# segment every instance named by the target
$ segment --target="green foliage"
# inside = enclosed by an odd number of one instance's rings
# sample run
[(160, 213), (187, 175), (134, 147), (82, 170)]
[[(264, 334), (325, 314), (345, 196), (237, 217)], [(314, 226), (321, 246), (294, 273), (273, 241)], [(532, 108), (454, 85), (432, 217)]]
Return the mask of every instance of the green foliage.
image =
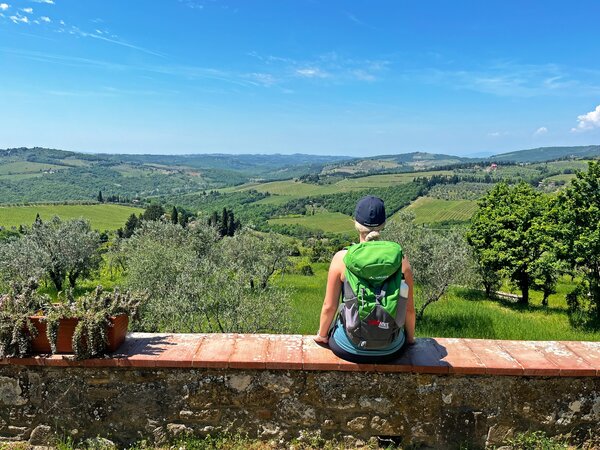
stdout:
[(72, 340), (73, 348), (76, 359), (82, 359), (94, 357), (104, 353), (108, 342), (107, 331), (111, 324), (110, 319), (121, 314), (127, 315), (131, 320), (135, 320), (142, 298), (139, 294), (121, 293), (118, 288), (111, 293), (104, 292), (102, 286), (98, 286), (94, 292), (75, 299), (71, 290), (67, 291), (59, 300), (58, 304), (45, 305), (42, 310), (46, 318), (48, 339), (53, 353), (57, 352), (56, 345), (60, 320), (66, 318), (79, 319)]
[(11, 290), (8, 294), (0, 295), (0, 358), (11, 357), (22, 357), (30, 352), (31, 341), (37, 334), (37, 330), (30, 321), (29, 318), (47, 299), (39, 296), (36, 293), (37, 284), (32, 280), (24, 284), (14, 283)]
[(507, 439), (505, 443), (509, 446), (510, 449), (519, 450), (556, 450), (573, 448), (568, 443), (568, 439), (562, 436), (554, 437), (548, 437), (543, 431), (532, 431), (524, 433), (519, 433), (513, 438)]
[(287, 266), (287, 246), (274, 236), (259, 236), (250, 231), (245, 231), (234, 236), (220, 240), (217, 231), (211, 227), (196, 221), (185, 228), (162, 222), (144, 222), (143, 227), (122, 247), (126, 260), (127, 284), (132, 290), (148, 292), (148, 300), (141, 308), (139, 329), (146, 331), (189, 332), (253, 332), (286, 331), (289, 326), (289, 296), (285, 289), (269, 286), (269, 278), (277, 271)]
[(493, 283), (489, 277), (495, 272), (502, 272), (518, 285), (522, 293), (521, 302), (528, 304), (530, 287), (541, 258), (553, 259), (552, 249), (554, 241), (551, 234), (546, 232), (546, 223), (547, 199), (524, 182), (511, 187), (504, 183), (498, 183), (479, 203), (479, 207), (472, 220), (471, 228), (467, 235), (468, 242), (473, 247), (477, 260), (482, 268), (480, 272), (485, 279), (486, 289)]
[(143, 219), (149, 221), (155, 221), (160, 220), (165, 213), (164, 209), (161, 205), (157, 203), (153, 203), (147, 207), (142, 216)]
[(0, 284), (7, 286), (14, 283), (24, 285), (31, 279), (39, 280), (44, 276), (49, 265), (49, 254), (32, 239), (25, 236), (16, 235), (5, 241), (0, 241)]
[(110, 318), (124, 313), (134, 320), (141, 300), (140, 296), (121, 292), (117, 289), (112, 293), (105, 293), (100, 285), (94, 292), (74, 299), (71, 289), (61, 297), (58, 303), (52, 303), (48, 295), (42, 295), (37, 292), (38, 285), (34, 280), (30, 280), (25, 284), (14, 283), (9, 293), (0, 295), (0, 357), (22, 357), (30, 352), (32, 339), (37, 335), (37, 330), (29, 318), (35, 315), (42, 316), (47, 324), (47, 336), (54, 354), (57, 350), (56, 345), (60, 320), (66, 318), (78, 319), (72, 343), (76, 359), (93, 357), (101, 354), (105, 351), (107, 342), (107, 329), (110, 325)]
[(571, 304), (573, 311), (578, 311), (595, 323), (600, 325), (600, 162), (589, 162), (588, 172), (580, 172), (565, 191), (560, 193), (553, 212), (557, 217), (562, 232), (561, 237), (564, 245), (561, 256), (571, 267), (582, 275), (582, 281)]
[(389, 224), (385, 230), (384, 238), (397, 242), (401, 245), (410, 262), (415, 281), (420, 288), (417, 292), (417, 297), (421, 305), (417, 313), (417, 318), (422, 318), (425, 310), (429, 305), (439, 300), (444, 296), (451, 285), (469, 283), (472, 277), (472, 265), (471, 254), (462, 232), (457, 230), (449, 230), (442, 233), (415, 225), (413, 216), (409, 213), (403, 213), (397, 220)]
[(314, 272), (311, 265), (309, 264), (303, 264), (298, 270), (298, 271), (301, 275), (308, 276), (314, 276)]
[(81, 219), (63, 221), (55, 216), (51, 221), (45, 222), (37, 219), (31, 228), (27, 228), (24, 235), (20, 238), (11, 240), (0, 245), (0, 260), (3, 264), (0, 269), (5, 279), (20, 281), (31, 277), (39, 279), (42, 273), (47, 274), (59, 292), (61, 290), (66, 277), (71, 287), (75, 287), (76, 282), (79, 277), (88, 275), (93, 270), (98, 269), (101, 259), (99, 254), (100, 236), (96, 231), (92, 231), (88, 221)]
[(63, 280), (67, 277), (71, 288), (75, 287), (77, 279), (81, 276), (86, 276), (93, 270), (98, 268), (101, 260), (99, 253), (99, 235), (96, 231), (92, 231), (88, 221), (81, 219), (63, 221), (55, 216), (51, 221), (36, 223), (26, 232), (24, 239), (31, 240), (46, 256), (45, 270), (58, 291), (62, 290)]

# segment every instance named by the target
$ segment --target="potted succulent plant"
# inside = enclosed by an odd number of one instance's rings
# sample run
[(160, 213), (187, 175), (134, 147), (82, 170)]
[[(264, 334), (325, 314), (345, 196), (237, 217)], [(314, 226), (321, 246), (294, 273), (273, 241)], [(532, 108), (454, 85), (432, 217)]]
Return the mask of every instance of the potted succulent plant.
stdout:
[(140, 301), (139, 297), (128, 293), (123, 293), (116, 289), (112, 292), (105, 292), (100, 285), (93, 292), (78, 298), (73, 297), (72, 291), (68, 291), (60, 296), (58, 302), (52, 303), (49, 296), (37, 294), (37, 282), (31, 281), (25, 286), (14, 285), (10, 293), (0, 296), (0, 357), (22, 357), (31, 352), (44, 353), (73, 353), (77, 359), (81, 359), (98, 356), (108, 351), (114, 351), (125, 340), (129, 319), (135, 317)]

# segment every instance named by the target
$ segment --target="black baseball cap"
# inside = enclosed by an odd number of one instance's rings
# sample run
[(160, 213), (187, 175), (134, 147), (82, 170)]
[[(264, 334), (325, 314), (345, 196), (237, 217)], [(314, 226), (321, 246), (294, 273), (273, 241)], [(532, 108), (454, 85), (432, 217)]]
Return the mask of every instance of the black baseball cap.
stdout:
[(354, 216), (356, 221), (360, 224), (369, 227), (376, 227), (382, 225), (386, 220), (385, 206), (383, 200), (374, 196), (367, 196), (358, 201)]

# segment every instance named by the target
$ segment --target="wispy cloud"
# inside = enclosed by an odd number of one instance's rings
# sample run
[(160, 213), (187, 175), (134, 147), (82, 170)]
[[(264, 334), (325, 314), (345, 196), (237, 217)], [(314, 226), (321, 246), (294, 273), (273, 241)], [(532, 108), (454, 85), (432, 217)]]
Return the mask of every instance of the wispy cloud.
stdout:
[(548, 133), (548, 128), (543, 126), (541, 127), (540, 127), (532, 134), (535, 136), (539, 136), (544, 135)]
[(296, 74), (301, 77), (308, 78), (326, 78), (330, 76), (327, 72), (324, 71), (319, 68), (313, 67), (310, 67), (306, 68), (296, 69)]
[(47, 23), (51, 23), (51, 19), (49, 17), (45, 16), (41, 16), (40, 19), (42, 21)]
[(32, 14), (33, 12), (33, 8), (29, 7), (25, 7), (27, 8), (23, 8), (20, 10), (28, 14)]
[(363, 26), (366, 24), (363, 22), (359, 19), (353, 14), (349, 12), (345, 12), (346, 17), (351, 21), (359, 25)]
[(194, 0), (179, 0), (179, 4), (180, 3), (188, 7), (188, 8), (195, 9), (199, 10), (204, 9), (204, 4), (198, 1)]
[(55, 1), (53, 0), (30, 0), (36, 3), (48, 4), (53, 5), (55, 4)]
[(0, 47), (0, 53), (5, 53), (37, 61), (75, 67), (89, 67), (112, 71), (125, 71), (141, 73), (149, 75), (158, 74), (176, 77), (187, 80), (213, 80), (222, 82), (233, 86), (244, 87), (268, 86), (273, 84), (277, 81), (268, 74), (258, 73), (241, 73), (197, 66), (178, 65), (126, 64), (93, 59), (50, 54), (50, 53), (11, 49)]
[(335, 52), (326, 53), (312, 59), (300, 60), (287, 57), (268, 55), (262, 55), (256, 52), (251, 52), (247, 55), (254, 58), (264, 65), (264, 70), (274, 74), (280, 83), (287, 83), (297, 79), (305, 79), (320, 80), (330, 82), (348, 82), (365, 81), (372, 82), (377, 80), (387, 69), (390, 62), (386, 60), (371, 60), (347, 58)]
[(545, 95), (587, 95), (600, 93), (600, 83), (584, 81), (588, 78), (597, 79), (598, 74), (594, 77), (590, 77), (589, 71), (565, 68), (555, 64), (532, 65), (509, 62), (497, 62), (476, 69), (450, 70), (433, 69), (416, 71), (407, 75), (434, 84), (446, 85), (455, 89), (464, 89), (492, 95), (510, 97), (531, 97)]
[(372, 30), (376, 30), (376, 28), (362, 20), (354, 14), (344, 10), (344, 14), (347, 18), (349, 20), (357, 25), (361, 27), (364, 27)]
[(76, 33), (83, 37), (96, 39), (99, 40), (124, 47), (133, 49), (155, 56), (162, 57), (166, 56), (164, 54), (141, 47), (127, 42), (114, 37), (107, 37), (103, 35), (92, 33), (85, 32), (78, 29), (77, 28)]
[(573, 132), (582, 132), (591, 130), (596, 128), (600, 128), (600, 104), (594, 110), (585, 114), (577, 116), (578, 123), (577, 127), (570, 130)]

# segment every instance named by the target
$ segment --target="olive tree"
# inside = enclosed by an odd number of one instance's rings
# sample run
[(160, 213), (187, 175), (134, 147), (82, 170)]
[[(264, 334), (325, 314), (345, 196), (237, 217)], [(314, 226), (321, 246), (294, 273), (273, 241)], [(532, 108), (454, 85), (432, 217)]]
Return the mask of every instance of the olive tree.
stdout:
[(30, 279), (40, 280), (45, 273), (48, 262), (48, 255), (34, 242), (25, 236), (21, 237), (15, 237), (0, 243), (0, 279), (4, 285), (9, 285), (16, 283), (23, 285)]
[[(269, 286), (264, 279), (274, 266), (279, 268), (281, 256), (274, 244), (249, 237), (220, 239), (218, 232), (212, 227), (195, 222), (187, 228), (164, 222), (145, 222), (123, 246), (126, 270), (126, 283), (130, 289), (146, 292), (148, 297), (140, 312), (140, 329), (147, 331), (190, 332), (252, 332), (287, 331), (289, 323), (289, 295), (282, 289)], [(258, 278), (253, 286), (251, 275)], [(253, 254), (255, 261), (250, 263)]]
[(89, 222), (83, 219), (78, 219), (63, 221), (56, 216), (49, 222), (36, 221), (31, 228), (25, 229), (22, 237), (4, 244), (0, 247), (0, 260), (2, 264), (1, 272), (6, 280), (22, 280), (26, 278), (33, 278), (38, 279), (45, 275), (49, 277), (58, 291), (62, 291), (64, 283), (67, 279), (71, 287), (75, 287), (78, 278), (89, 275), (91, 271), (99, 267), (101, 260), (99, 252), (100, 240), (99, 234), (91, 229)]
[(232, 275), (244, 282), (252, 289), (257, 288), (263, 289), (267, 288), (269, 280), (276, 271), (284, 271), (289, 265), (289, 257), (293, 247), (280, 237), (269, 233), (259, 233), (249, 229), (244, 229), (233, 236), (224, 238), (220, 243), (222, 261), (227, 263), (232, 270)]
[(45, 271), (59, 292), (62, 288), (66, 277), (71, 287), (75, 287), (77, 279), (82, 276), (87, 276), (92, 271), (99, 267), (101, 260), (99, 252), (100, 238), (98, 232), (92, 230), (89, 221), (82, 219), (76, 219), (64, 221), (55, 216), (51, 221), (47, 222), (36, 221), (31, 228), (27, 230), (24, 238), (28, 240), (45, 255)]
[(473, 265), (471, 253), (461, 230), (434, 230), (416, 225), (414, 221), (414, 216), (409, 213), (403, 213), (387, 225), (385, 232), (385, 238), (399, 243), (402, 247), (409, 260), (417, 287), (417, 299), (420, 306), (417, 312), (417, 318), (422, 318), (425, 310), (429, 305), (439, 300), (444, 296), (451, 285), (462, 284), (470, 284), (473, 277)]

